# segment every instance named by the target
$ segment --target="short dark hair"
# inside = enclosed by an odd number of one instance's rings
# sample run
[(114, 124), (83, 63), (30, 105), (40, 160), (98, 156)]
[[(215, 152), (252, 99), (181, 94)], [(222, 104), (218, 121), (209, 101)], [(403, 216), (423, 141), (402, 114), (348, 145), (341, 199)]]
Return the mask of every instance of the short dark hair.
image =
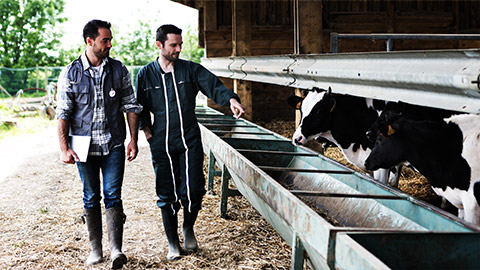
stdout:
[(83, 30), (83, 34), (84, 42), (87, 43), (87, 38), (89, 37), (93, 39), (97, 39), (96, 38), (99, 34), (98, 29), (101, 28), (105, 28), (110, 30), (111, 26), (111, 23), (104, 21), (95, 19), (90, 21), (84, 26)]
[(182, 30), (174, 25), (168, 24), (166, 24), (159, 27), (156, 32), (156, 41), (160, 41), (164, 46), (164, 43), (167, 39), (167, 34), (176, 34), (181, 35), (182, 31)]

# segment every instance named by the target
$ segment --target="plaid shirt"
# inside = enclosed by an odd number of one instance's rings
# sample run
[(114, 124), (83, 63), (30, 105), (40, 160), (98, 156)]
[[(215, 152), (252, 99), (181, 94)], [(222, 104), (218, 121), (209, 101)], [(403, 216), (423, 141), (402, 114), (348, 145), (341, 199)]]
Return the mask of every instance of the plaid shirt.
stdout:
[[(103, 71), (104, 67), (108, 62), (108, 58), (104, 59), (98, 68), (92, 67), (87, 59), (86, 54), (84, 53), (80, 56), (84, 70), (88, 70), (94, 81), (94, 109), (92, 123), (91, 141), (89, 151), (89, 155), (95, 156), (108, 155), (113, 148), (122, 145), (112, 145), (112, 136), (110, 132), (106, 118), (104, 103), (103, 87), (103, 83), (106, 75)], [(62, 119), (69, 120), (71, 112), (73, 108), (73, 103), (65, 92), (65, 87), (70, 87), (70, 80), (67, 76), (67, 72), (62, 72), (63, 75), (60, 76), (58, 85), (57, 108), (57, 118)], [(142, 111), (142, 106), (137, 103), (133, 90), (129, 95), (121, 97), (122, 106), (121, 110), (125, 112), (134, 112), (138, 114)], [(122, 79), (122, 85), (120, 89), (116, 89), (117, 93), (122, 92), (122, 90), (131, 87), (131, 80), (128, 72)]]

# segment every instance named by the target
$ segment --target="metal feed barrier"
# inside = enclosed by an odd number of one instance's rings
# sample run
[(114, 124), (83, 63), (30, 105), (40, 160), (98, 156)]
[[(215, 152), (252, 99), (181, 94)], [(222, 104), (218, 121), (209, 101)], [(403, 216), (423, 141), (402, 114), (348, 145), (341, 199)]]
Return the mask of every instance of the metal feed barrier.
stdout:
[[(204, 153), (209, 156), (208, 188), (212, 189), (214, 176), (222, 175), (221, 214), (226, 214), (228, 196), (243, 195), (263, 216), (292, 248), (292, 269), (303, 269), (304, 261), (313, 269), (437, 269), (441, 268), (470, 269), (478, 267), (480, 244), (479, 228), (466, 223), (451, 214), (375, 181), (367, 175), (355, 171), (335, 161), (301, 146), (295, 146), (286, 138), (243, 119), (236, 119), (206, 107), (197, 107), (196, 111), (201, 130)], [(234, 184), (237, 190), (229, 188), (230, 182)], [(222, 170), (216, 172), (215, 163)]]
[(304, 89), (315, 87), (327, 89), (331, 87), (333, 93), (342, 94), (393, 101), (402, 101), (413, 104), (471, 113), (480, 113), (480, 49), (463, 50), (424, 51), (357, 53), (306, 55), (281, 55), (207, 58), (202, 59), (202, 64), (216, 75), (220, 77), (272, 84)]

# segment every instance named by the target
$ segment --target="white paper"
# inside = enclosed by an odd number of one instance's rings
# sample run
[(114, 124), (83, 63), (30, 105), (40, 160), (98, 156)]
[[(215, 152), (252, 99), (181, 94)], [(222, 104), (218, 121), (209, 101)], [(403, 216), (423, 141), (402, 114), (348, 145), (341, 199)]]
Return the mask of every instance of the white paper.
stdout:
[(75, 152), (78, 157), (80, 162), (86, 162), (88, 155), (89, 148), (91, 139), (91, 136), (85, 136), (71, 135), (70, 138), (70, 148)]

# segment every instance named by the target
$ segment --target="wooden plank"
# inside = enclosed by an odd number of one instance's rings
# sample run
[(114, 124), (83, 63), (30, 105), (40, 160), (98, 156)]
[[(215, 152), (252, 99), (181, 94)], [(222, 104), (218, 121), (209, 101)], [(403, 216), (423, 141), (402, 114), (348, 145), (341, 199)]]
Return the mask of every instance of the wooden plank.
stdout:
[(323, 1), (300, 1), (298, 5), (299, 7), (299, 39), (300, 37), (299, 44), (300, 48), (299, 49), (299, 54), (309, 54), (325, 52), (325, 48), (322, 48), (322, 33), (323, 29), (322, 18), (323, 9), (322, 7)]
[(203, 5), (204, 5), (203, 11), (204, 15), (203, 14), (204, 24), (204, 31), (205, 35), (204, 39), (205, 49), (205, 53), (207, 57), (213, 57), (217, 55), (213, 54), (212, 53), (209, 49), (210, 42), (209, 37), (207, 34), (218, 29), (217, 24), (217, 19), (216, 4), (217, 6), (216, 0), (207, 0), (209, 1), (204, 1)]

